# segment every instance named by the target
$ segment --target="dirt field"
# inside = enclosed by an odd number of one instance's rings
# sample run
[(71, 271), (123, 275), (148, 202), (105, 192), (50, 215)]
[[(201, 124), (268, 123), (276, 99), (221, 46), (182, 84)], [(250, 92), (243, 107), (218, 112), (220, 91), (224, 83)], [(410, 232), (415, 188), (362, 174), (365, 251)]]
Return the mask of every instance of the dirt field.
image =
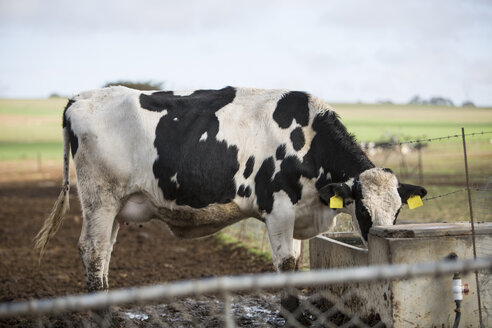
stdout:
[[(60, 190), (59, 168), (45, 168), (41, 172), (30, 170), (8, 174), (5, 166), (1, 167), (0, 180), (0, 302), (6, 302), (82, 293), (86, 291), (82, 264), (76, 247), (81, 227), (81, 213), (75, 186), (71, 189), (70, 199), (71, 209), (58, 233), (50, 243), (42, 262), (38, 265), (38, 254), (34, 251), (32, 241), (50, 210)], [(223, 244), (214, 237), (191, 240), (181, 240), (173, 237), (163, 223), (156, 221), (141, 226), (135, 225), (124, 226), (120, 231), (113, 251), (109, 275), (111, 289), (206, 277), (273, 271), (271, 262), (252, 254), (244, 248)], [(170, 327), (194, 327), (197, 321), (207, 327), (223, 327), (222, 314), (224, 307), (219, 298), (206, 296), (199, 298), (186, 298), (171, 304), (115, 307), (111, 310), (115, 326), (148, 327), (154, 321), (163, 322)], [(259, 294), (234, 294), (232, 311), (239, 328), (256, 326), (277, 327), (285, 326), (285, 319), (279, 315), (279, 304), (278, 291), (264, 291)], [(44, 324), (54, 327), (83, 326), (89, 322), (90, 315), (86, 312), (78, 312), (59, 317), (53, 316), (43, 317)], [(38, 324), (31, 317), (0, 318), (0, 327), (34, 327)], [(334, 311), (328, 319), (335, 323), (341, 323), (350, 320)], [(177, 303), (181, 310), (177, 311), (174, 307)], [(373, 317), (366, 321), (372, 325)]]
[[(0, 182), (0, 302), (86, 292), (82, 263), (77, 251), (77, 242), (81, 227), (81, 211), (74, 187), (70, 198), (71, 209), (58, 233), (50, 243), (42, 262), (38, 266), (38, 257), (34, 250), (32, 240), (41, 226), (59, 192), (60, 181), (50, 179), (49, 181), (11, 182)], [(222, 245), (213, 237), (194, 240), (180, 240), (172, 236), (164, 224), (156, 221), (145, 224), (141, 227), (129, 225), (120, 230), (113, 252), (109, 275), (111, 288), (134, 286), (193, 278), (269, 271), (273, 269), (271, 263), (249, 254), (245, 249)]]

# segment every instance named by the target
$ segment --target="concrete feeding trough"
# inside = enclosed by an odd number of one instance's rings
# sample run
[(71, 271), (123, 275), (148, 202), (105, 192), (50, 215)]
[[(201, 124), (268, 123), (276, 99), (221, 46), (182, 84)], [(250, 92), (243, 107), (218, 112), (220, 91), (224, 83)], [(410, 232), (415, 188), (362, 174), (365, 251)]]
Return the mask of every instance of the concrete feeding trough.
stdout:
[[(420, 263), (445, 259), (451, 253), (456, 253), (461, 260), (474, 258), (470, 223), (431, 223), (388, 226), (371, 228), (368, 240), (368, 250), (363, 248), (360, 238), (352, 233), (330, 233), (310, 240), (310, 257), (311, 269), (327, 269), (331, 268), (385, 264)], [(388, 327), (452, 327), (455, 318), (453, 294), (453, 274), (440, 277), (427, 277), (366, 283), (336, 284), (325, 287), (334, 295), (349, 297), (352, 301), (344, 303), (352, 312), (362, 318), (379, 316)], [(463, 284), (468, 284), (470, 292), (464, 298), (461, 305), (462, 313), (460, 327), (479, 327), (477, 292), (474, 272), (462, 276)], [(486, 327), (492, 327), (492, 289), (489, 272), (483, 270), (478, 274), (483, 318)], [(490, 256), (492, 252), (492, 223), (475, 224), (477, 257)]]

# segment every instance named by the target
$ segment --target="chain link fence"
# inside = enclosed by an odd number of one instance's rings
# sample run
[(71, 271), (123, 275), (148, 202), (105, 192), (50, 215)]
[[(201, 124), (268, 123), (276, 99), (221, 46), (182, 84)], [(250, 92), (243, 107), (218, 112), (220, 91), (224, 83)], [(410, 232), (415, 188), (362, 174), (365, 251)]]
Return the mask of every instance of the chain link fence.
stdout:
[[(438, 323), (451, 327), (455, 318), (452, 284), (453, 273), (460, 272), (465, 278), (472, 271), (479, 270), (482, 281), (488, 281), (492, 268), (492, 257), (473, 260), (446, 261), (411, 264), (385, 265), (305, 272), (225, 277), (108, 291), (90, 294), (0, 304), (0, 325), (24, 327), (230, 327), (366, 327), (418, 326), (420, 317), (431, 316), (444, 319)], [(416, 305), (410, 300), (387, 295), (387, 291), (380, 294), (372, 293), (374, 303), (367, 301), (367, 290), (390, 283), (399, 282), (411, 283), (420, 279), (445, 286), (449, 291), (439, 304), (426, 308), (424, 313), (414, 313), (415, 322), (401, 322), (394, 312)], [(281, 295), (297, 298), (300, 304), (292, 313), (279, 306)], [(473, 296), (466, 296), (462, 308), (463, 315), (474, 316), (477, 310)], [(485, 324), (492, 323), (490, 291), (486, 296), (483, 308)], [(388, 304), (389, 311), (371, 305), (378, 303)], [(470, 292), (474, 293), (473, 280), (469, 278)], [(422, 290), (422, 296), (427, 292)]]

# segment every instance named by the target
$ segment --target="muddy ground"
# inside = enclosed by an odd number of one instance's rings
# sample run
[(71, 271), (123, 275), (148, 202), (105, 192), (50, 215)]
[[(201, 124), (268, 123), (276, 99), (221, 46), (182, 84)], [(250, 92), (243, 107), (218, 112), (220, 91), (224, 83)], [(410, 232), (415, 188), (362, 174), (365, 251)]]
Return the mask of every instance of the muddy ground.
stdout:
[[(50, 244), (40, 264), (38, 262), (38, 255), (34, 250), (32, 241), (50, 210), (59, 193), (61, 182), (57, 179), (45, 181), (30, 181), (0, 182), (0, 302), (83, 293), (86, 291), (82, 264), (77, 249), (77, 243), (81, 228), (81, 211), (75, 188), (71, 189), (70, 200), (71, 209), (62, 226)], [(191, 240), (180, 240), (171, 235), (165, 224), (154, 220), (141, 226), (135, 225), (124, 226), (120, 231), (113, 251), (109, 274), (110, 288), (118, 288), (151, 284), (206, 277), (273, 271), (272, 263), (253, 255), (243, 248), (222, 244), (214, 237)]]
[[(77, 243), (81, 228), (81, 212), (75, 188), (72, 189), (70, 199), (71, 210), (57, 234), (50, 243), (42, 261), (38, 265), (38, 254), (34, 251), (32, 241), (50, 210), (60, 191), (60, 181), (45, 181), (41, 182), (0, 183), (0, 302), (86, 292), (82, 265), (77, 249)], [(137, 225), (124, 226), (120, 231), (112, 254), (109, 277), (111, 288), (134, 286), (205, 277), (272, 271), (272, 264), (251, 254), (245, 249), (223, 245), (213, 237), (191, 240), (181, 240), (172, 236), (165, 224), (157, 221), (144, 224), (141, 228)]]

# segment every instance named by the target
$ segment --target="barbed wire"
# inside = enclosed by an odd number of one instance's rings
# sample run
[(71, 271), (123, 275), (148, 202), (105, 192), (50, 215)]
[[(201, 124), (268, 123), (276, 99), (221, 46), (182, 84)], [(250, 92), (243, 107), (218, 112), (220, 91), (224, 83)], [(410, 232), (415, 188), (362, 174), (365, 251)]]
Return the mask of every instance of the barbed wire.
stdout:
[[(400, 146), (406, 144), (421, 144), (425, 142), (429, 142), (447, 140), (454, 138), (462, 137), (462, 134), (454, 134), (456, 135), (451, 135), (439, 137), (431, 138), (425, 138), (419, 139), (400, 142), (373, 142), (381, 147), (385, 147)], [(427, 201), (436, 199), (444, 197), (461, 192), (466, 191), (468, 188), (463, 188), (461, 189), (431, 197), (426, 198), (421, 201)], [(492, 134), (492, 131), (479, 131), (481, 132), (466, 133), (463, 135), (472, 137), (474, 136), (481, 135)], [(486, 191), (492, 189), (487, 189), (474, 187), (476, 188), (470, 188), (470, 190), (475, 191)]]
[[(379, 146), (385, 147), (396, 146), (400, 146), (404, 144), (410, 144), (414, 143), (419, 144), (426, 142), (440, 141), (444, 140), (448, 140), (452, 138), (458, 138), (463, 136), (460, 134), (456, 134), (454, 135), (450, 135), (441, 137), (429, 138), (425, 138), (419, 139), (400, 142), (386, 142), (378, 143)], [(464, 135), (467, 136), (475, 136), (479, 135), (492, 134), (492, 131), (482, 131), (480, 132), (468, 133)]]
[[(467, 191), (467, 188), (464, 188), (443, 194), (437, 195), (438, 196), (429, 197), (422, 199), (423, 202), (433, 200), (444, 197), (454, 194), (459, 193), (465, 191)], [(492, 191), (492, 189), (486, 188), (470, 188), (471, 191)]]

